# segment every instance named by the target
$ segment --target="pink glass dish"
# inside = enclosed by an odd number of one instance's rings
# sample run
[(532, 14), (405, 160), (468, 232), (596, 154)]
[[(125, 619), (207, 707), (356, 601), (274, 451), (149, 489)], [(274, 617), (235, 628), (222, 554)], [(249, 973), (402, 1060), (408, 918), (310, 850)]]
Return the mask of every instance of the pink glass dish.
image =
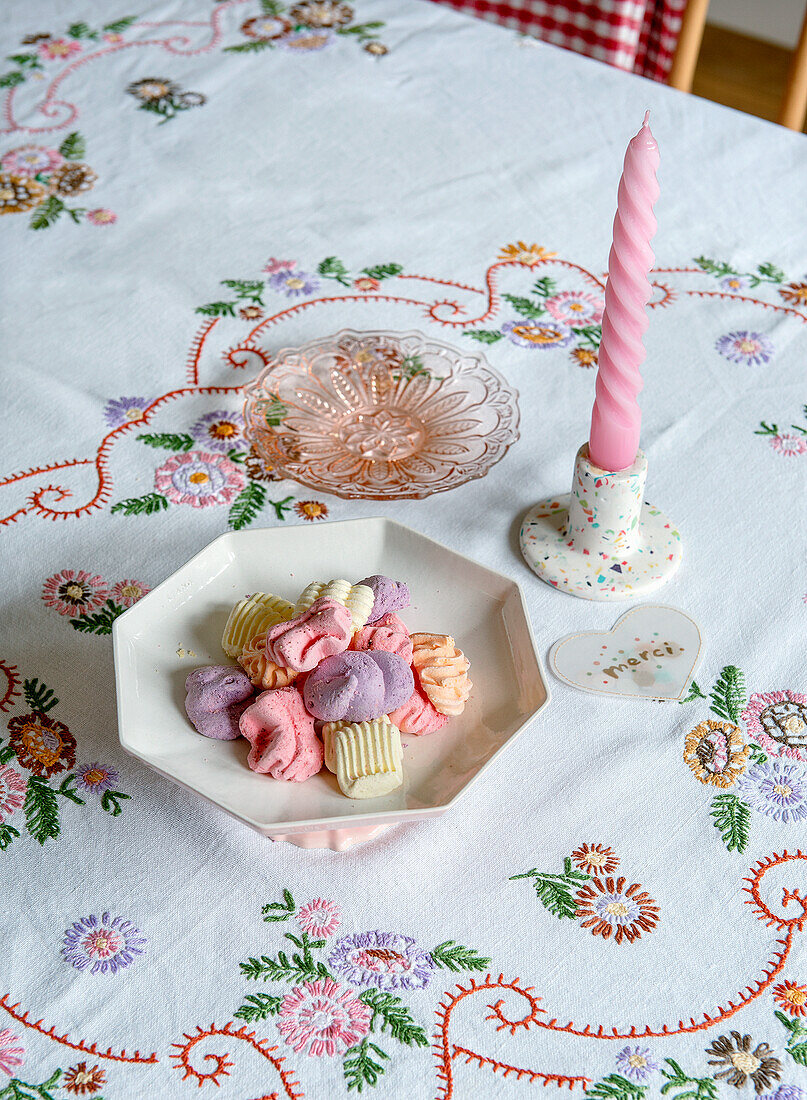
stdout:
[(427, 497), (484, 476), (518, 437), (518, 395), (479, 353), (470, 354), (429, 338), (422, 333), (364, 332), (347, 331), (278, 352), (254, 381), (245, 386), (245, 418), (248, 436), (264, 462), (280, 476), (291, 478), (314, 490), (349, 498), (384, 500)]

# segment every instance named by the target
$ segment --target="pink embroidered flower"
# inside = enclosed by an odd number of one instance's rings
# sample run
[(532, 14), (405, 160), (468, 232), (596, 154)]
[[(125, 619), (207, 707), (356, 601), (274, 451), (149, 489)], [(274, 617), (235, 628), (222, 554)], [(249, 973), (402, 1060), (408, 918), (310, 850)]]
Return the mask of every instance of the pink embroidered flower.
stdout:
[(87, 212), (87, 221), (96, 226), (102, 226), (114, 224), (117, 220), (117, 215), (111, 210), (104, 208), (97, 208)]
[(110, 44), (118, 44), (124, 40), (124, 36), (119, 33), (115, 33), (109, 32), (103, 35), (103, 40)]
[(60, 38), (58, 39), (50, 39), (39, 46), (38, 51), (41, 57), (50, 60), (60, 59), (65, 60), (77, 53), (81, 52), (82, 47), (78, 41)]
[(20, 177), (33, 178), (39, 173), (50, 173), (64, 162), (64, 158), (57, 150), (34, 145), (26, 145), (8, 151), (0, 160), (0, 166), (4, 172)]
[(42, 598), (46, 605), (55, 609), (62, 615), (77, 617), (101, 607), (109, 596), (109, 591), (102, 577), (98, 575), (93, 576), (83, 570), (66, 569), (47, 579), (43, 586)]
[(297, 914), (297, 919), (303, 931), (313, 938), (317, 939), (330, 937), (339, 925), (341, 909), (335, 902), (320, 898), (316, 898), (306, 905), (300, 908)]
[(278, 1029), (286, 1042), (298, 1053), (304, 1051), (310, 1056), (331, 1056), (343, 1053), (362, 1039), (370, 1030), (371, 1011), (349, 990), (343, 988), (336, 982), (328, 978), (306, 983), (295, 988), (283, 998), (279, 1012)]
[(555, 319), (563, 322), (573, 328), (599, 324), (602, 319), (605, 301), (589, 293), (583, 292), (578, 293), (569, 291), (560, 293), (546, 300), (545, 304), (548, 311)]
[(115, 602), (125, 607), (130, 607), (150, 591), (148, 586), (139, 581), (127, 579), (120, 581), (112, 587), (112, 597)]
[(767, 693), (752, 694), (742, 716), (747, 725), (748, 735), (770, 755), (807, 762), (807, 695), (785, 690)]
[(380, 282), (377, 278), (367, 277), (361, 277), (356, 279), (353, 284), (355, 288), (363, 292), (377, 291), (380, 286)]
[(275, 274), (279, 272), (291, 270), (296, 267), (296, 261), (292, 260), (281, 260), (271, 257), (263, 269), (264, 273)]
[(26, 788), (26, 784), (22, 776), (15, 769), (8, 767), (0, 767), (0, 823), (10, 816), (23, 805)]
[(782, 433), (774, 435), (771, 439), (771, 447), (778, 453), (787, 456), (795, 456), (803, 454), (807, 452), (807, 437), (790, 433)]
[(22, 1066), (25, 1053), (21, 1038), (8, 1029), (1, 1029), (0, 1034), (0, 1071), (11, 1077), (15, 1068)]
[(155, 489), (176, 504), (190, 504), (194, 509), (221, 504), (229, 505), (244, 488), (247, 482), (246, 476), (238, 466), (225, 456), (201, 451), (190, 451), (171, 458), (155, 472)]

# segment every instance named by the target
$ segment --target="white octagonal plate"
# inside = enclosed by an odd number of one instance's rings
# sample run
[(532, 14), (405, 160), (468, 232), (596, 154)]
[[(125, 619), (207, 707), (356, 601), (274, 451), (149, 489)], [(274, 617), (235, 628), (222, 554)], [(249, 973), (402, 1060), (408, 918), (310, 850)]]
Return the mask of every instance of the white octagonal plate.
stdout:
[[(388, 519), (375, 518), (300, 527), (259, 529), (221, 535), (113, 623), (120, 744), (125, 750), (165, 776), (215, 804), (264, 835), (304, 846), (342, 849), (376, 834), (388, 825), (440, 815), (458, 799), (550, 699), (519, 585), (515, 581), (456, 553), (412, 529)], [(413, 604), (400, 613), (410, 630), (450, 633), (470, 659), (474, 690), (463, 714), (429, 737), (404, 737), (404, 785), (386, 797), (353, 801), (341, 795), (334, 776), (325, 770), (302, 784), (284, 782), (250, 771), (246, 763), (249, 744), (243, 739), (224, 742), (201, 737), (190, 724), (184, 712), (184, 679), (195, 666), (229, 663), (219, 644), (229, 611), (238, 598), (255, 591), (270, 592), (294, 601), (308, 582), (344, 576), (354, 581), (376, 573), (407, 581)]]

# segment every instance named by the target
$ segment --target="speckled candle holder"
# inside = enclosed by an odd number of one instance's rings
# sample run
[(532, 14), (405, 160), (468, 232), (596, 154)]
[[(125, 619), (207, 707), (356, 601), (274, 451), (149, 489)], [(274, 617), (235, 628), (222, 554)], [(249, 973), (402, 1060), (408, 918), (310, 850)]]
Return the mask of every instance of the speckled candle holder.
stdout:
[(624, 600), (647, 595), (662, 586), (676, 571), (683, 555), (680, 534), (666, 515), (642, 500), (647, 472), (647, 459), (640, 450), (633, 464), (623, 471), (607, 472), (590, 462), (587, 443), (577, 453), (571, 494), (541, 501), (526, 514), (520, 533), (520, 547), (527, 563), (540, 578), (560, 590), (590, 600)]

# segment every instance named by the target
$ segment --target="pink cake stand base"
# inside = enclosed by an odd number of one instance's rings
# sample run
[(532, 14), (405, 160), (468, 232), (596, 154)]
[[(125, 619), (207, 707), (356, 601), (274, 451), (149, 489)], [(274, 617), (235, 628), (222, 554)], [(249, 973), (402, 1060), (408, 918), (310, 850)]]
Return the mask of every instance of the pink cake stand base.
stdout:
[(383, 823), (375, 826), (351, 827), (343, 829), (312, 831), (270, 835), (269, 839), (276, 842), (286, 842), (301, 848), (312, 849), (328, 849), (341, 852), (374, 839), (395, 826), (393, 823)]

